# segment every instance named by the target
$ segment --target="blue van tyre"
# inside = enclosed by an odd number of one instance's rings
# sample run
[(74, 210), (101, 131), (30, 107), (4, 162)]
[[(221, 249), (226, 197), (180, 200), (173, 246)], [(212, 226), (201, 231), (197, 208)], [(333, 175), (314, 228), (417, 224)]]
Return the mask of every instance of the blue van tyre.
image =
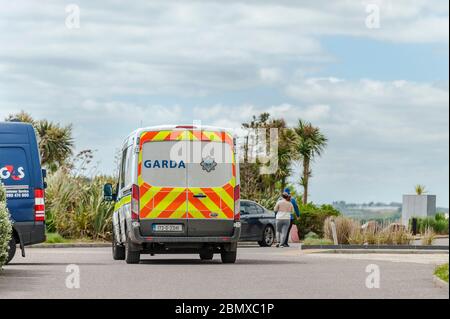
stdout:
[(113, 259), (116, 260), (125, 260), (125, 248), (124, 246), (117, 243), (114, 231), (113, 232), (112, 247)]
[(14, 237), (14, 235), (9, 242), (8, 255), (8, 259), (7, 257), (6, 264), (7, 264), (14, 258), (16, 251), (16, 247), (17, 243)]
[(227, 251), (221, 253), (221, 257), (222, 263), (227, 264), (234, 264), (236, 261), (237, 255), (237, 251)]

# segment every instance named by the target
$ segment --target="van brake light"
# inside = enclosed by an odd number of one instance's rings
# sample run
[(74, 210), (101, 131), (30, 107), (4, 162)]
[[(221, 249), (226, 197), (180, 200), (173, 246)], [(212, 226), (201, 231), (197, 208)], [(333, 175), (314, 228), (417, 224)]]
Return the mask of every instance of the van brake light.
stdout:
[(131, 219), (134, 220), (138, 220), (139, 218), (139, 188), (138, 186), (134, 184), (132, 187), (131, 209)]
[(176, 126), (177, 129), (195, 129), (198, 127), (191, 125), (179, 125), (181, 126)]
[(234, 189), (234, 196), (235, 204), (234, 219), (236, 221), (240, 221), (240, 185), (236, 185)]
[(34, 217), (35, 221), (45, 221), (45, 209), (44, 190), (42, 189), (35, 189), (34, 193), (35, 195), (35, 213)]

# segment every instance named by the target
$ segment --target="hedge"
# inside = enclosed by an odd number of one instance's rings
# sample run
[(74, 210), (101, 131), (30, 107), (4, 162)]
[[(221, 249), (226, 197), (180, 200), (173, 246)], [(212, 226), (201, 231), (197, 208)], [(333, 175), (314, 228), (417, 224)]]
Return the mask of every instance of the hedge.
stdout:
[(300, 239), (304, 239), (306, 234), (312, 232), (316, 234), (322, 239), (324, 235), (324, 223), (326, 219), (331, 216), (341, 216), (340, 212), (330, 205), (317, 206), (311, 203), (305, 205), (301, 204), (299, 205), (300, 213), (300, 217), (293, 222), (296, 224), (299, 234)]
[[(438, 213), (433, 217), (427, 217), (417, 218), (417, 229), (418, 233), (422, 234), (426, 232), (427, 229), (432, 229), (436, 234), (445, 235), (449, 234), (449, 221), (445, 218), (443, 214)], [(410, 228), (412, 227), (412, 217), (409, 222)]]
[(6, 206), (6, 194), (4, 188), (0, 183), (0, 270), (5, 263), (6, 263), (8, 256), (9, 240), (10, 242), (12, 231), (12, 225), (10, 220), (10, 216), (8, 210)]

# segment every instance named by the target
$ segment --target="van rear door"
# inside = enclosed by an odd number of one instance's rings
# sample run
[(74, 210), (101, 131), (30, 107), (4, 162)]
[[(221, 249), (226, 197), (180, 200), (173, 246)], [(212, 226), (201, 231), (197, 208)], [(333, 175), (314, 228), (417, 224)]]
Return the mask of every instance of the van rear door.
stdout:
[(30, 221), (34, 220), (34, 208), (35, 203), (34, 194), (34, 189), (31, 184), (32, 172), (30, 169), (32, 167), (29, 162), (30, 155), (28, 145), (23, 146), (0, 146), (0, 182), (5, 185), (8, 202), (8, 207), (15, 222)]
[[(212, 236), (232, 236), (234, 228), (234, 207), (235, 203), (234, 194), (234, 188), (236, 185), (236, 174), (234, 152), (232, 138), (222, 139), (222, 133), (216, 132), (209, 132), (204, 134), (201, 141), (190, 141), (190, 147), (191, 151), (187, 166), (188, 220), (188, 235), (193, 237)], [(226, 143), (227, 140), (232, 143)]]
[(138, 181), (140, 192), (140, 218), (142, 235), (147, 236), (187, 236), (187, 213), (186, 180), (187, 175), (186, 168), (186, 157), (182, 154), (177, 157), (172, 154), (173, 150), (180, 146), (180, 143), (187, 143), (174, 139), (170, 141), (171, 131), (161, 131), (157, 132), (147, 132), (140, 136), (140, 148), (138, 168)]
[(234, 214), (235, 202), (234, 193), (236, 185), (236, 163), (233, 139), (228, 133), (184, 130), (166, 130), (168, 131), (145, 132), (140, 137), (140, 147), (138, 167), (138, 181), (140, 192), (140, 215), (142, 236), (190, 236), (194, 237), (215, 236), (232, 236), (234, 229)]

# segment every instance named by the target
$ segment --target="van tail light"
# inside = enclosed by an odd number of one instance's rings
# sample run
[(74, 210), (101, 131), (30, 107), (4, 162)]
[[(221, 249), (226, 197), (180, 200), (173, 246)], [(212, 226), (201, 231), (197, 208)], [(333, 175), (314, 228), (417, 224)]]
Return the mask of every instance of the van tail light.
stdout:
[(185, 129), (190, 130), (195, 129), (198, 127), (191, 125), (180, 125), (175, 127), (178, 129)]
[(138, 220), (139, 218), (139, 188), (138, 186), (134, 184), (132, 187), (131, 209), (131, 219), (134, 220)]
[(42, 189), (35, 189), (34, 194), (35, 192), (35, 213), (34, 217), (35, 221), (45, 221), (45, 209), (44, 190)]
[(240, 185), (236, 185), (234, 189), (235, 211), (234, 209), (234, 220), (236, 221), (240, 221)]

